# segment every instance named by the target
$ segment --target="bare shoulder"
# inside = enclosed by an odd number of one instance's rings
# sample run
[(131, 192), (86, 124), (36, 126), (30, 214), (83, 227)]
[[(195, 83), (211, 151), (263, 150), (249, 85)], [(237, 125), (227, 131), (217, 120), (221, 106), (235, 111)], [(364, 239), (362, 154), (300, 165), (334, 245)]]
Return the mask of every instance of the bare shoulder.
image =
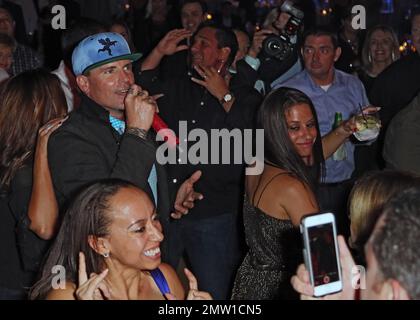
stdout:
[(161, 263), (159, 266), (160, 271), (161, 270), (165, 277), (172, 293), (180, 300), (185, 298), (185, 294), (184, 289), (176, 272), (170, 265), (165, 263)]
[(309, 214), (314, 213), (319, 211), (319, 209), (316, 198), (310, 187), (298, 179), (293, 177), (294, 176), (289, 176), (282, 187), (281, 197), (279, 195), (279, 201), (281, 201), (282, 205), (290, 219), (295, 226), (299, 225), (301, 219), (305, 214)]
[(276, 202), (282, 204), (286, 201), (295, 201), (304, 197), (307, 198), (308, 196), (313, 197), (313, 194), (309, 186), (303, 183), (302, 181), (290, 174), (283, 174), (277, 176), (272, 180), (265, 190), (266, 196), (271, 201)]
[(310, 187), (304, 183), (299, 179), (288, 172), (271, 167), (264, 179), (264, 186), (257, 195), (258, 202), (257, 203), (259, 208), (267, 214), (279, 219), (289, 219), (295, 226), (299, 225), (301, 217), (306, 214), (313, 213), (318, 211), (318, 207), (316, 199)]
[(304, 193), (311, 192), (309, 187), (305, 185), (302, 181), (290, 174), (286, 173), (272, 177), (270, 182), (267, 186), (265, 192), (272, 195), (277, 198), (283, 194), (289, 197), (296, 195), (301, 195), (303, 191)]
[(275, 182), (285, 195), (289, 197), (294, 196), (302, 197), (302, 195), (308, 194), (312, 195), (312, 191), (311, 191), (310, 187), (297, 178), (289, 174), (286, 175), (282, 175), (280, 180), (279, 178), (277, 182)]
[(48, 300), (75, 300), (75, 294), (74, 296), (77, 287), (74, 283), (70, 282), (67, 281), (65, 287), (66, 288), (61, 288), (53, 289), (49, 291), (45, 299)]

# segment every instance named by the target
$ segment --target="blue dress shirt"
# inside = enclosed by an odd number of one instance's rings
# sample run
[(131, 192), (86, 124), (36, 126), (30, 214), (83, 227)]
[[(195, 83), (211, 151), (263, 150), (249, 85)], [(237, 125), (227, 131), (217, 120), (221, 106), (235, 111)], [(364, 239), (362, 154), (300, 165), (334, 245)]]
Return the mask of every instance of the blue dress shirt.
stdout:
[[(335, 69), (334, 72), (334, 79), (327, 92), (314, 82), (308, 72), (304, 70), (285, 82), (279, 84), (274, 88), (283, 87), (288, 87), (297, 89), (303, 92), (310, 97), (315, 107), (322, 137), (331, 131), (334, 121), (335, 112), (341, 112), (344, 120), (348, 119), (352, 116), (359, 113), (359, 103), (364, 107), (370, 105), (363, 84), (358, 78), (354, 76)], [(345, 145), (347, 156), (346, 160), (336, 161), (331, 157), (326, 160), (326, 177), (324, 182), (329, 183), (333, 183), (343, 181), (350, 178), (355, 167), (354, 162), (354, 146), (351, 142), (347, 141)]]

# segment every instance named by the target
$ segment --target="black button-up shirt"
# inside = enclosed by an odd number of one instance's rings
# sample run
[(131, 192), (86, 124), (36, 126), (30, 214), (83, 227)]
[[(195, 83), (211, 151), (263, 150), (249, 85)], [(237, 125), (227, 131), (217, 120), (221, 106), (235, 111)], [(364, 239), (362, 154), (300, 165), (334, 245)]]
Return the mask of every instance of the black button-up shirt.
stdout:
[[(242, 199), (244, 165), (243, 148), (238, 149), (237, 156), (240, 150), (242, 162), (234, 165), (234, 146), (239, 147), (239, 142), (230, 138), (230, 145), (227, 149), (230, 156), (230, 164), (222, 164), (222, 142), (219, 138), (219, 154), (218, 161), (211, 161), (216, 155), (216, 150), (210, 146), (215, 140), (211, 139), (212, 129), (225, 129), (229, 130), (238, 129), (243, 141), (243, 129), (253, 128), (255, 112), (261, 101), (259, 93), (250, 86), (236, 85), (233, 78), (230, 84), (230, 91), (234, 94), (235, 100), (229, 112), (225, 111), (221, 103), (203, 87), (191, 81), (189, 75), (165, 80), (159, 79), (157, 70), (143, 71), (137, 75), (137, 82), (151, 94), (164, 93), (163, 97), (158, 100), (160, 115), (178, 136), (180, 121), (186, 121), (188, 133), (195, 129), (203, 129), (206, 134), (208, 140), (198, 138), (194, 141), (188, 141), (185, 152), (197, 154), (208, 160), (208, 164), (203, 163), (193, 164), (189, 156), (187, 164), (174, 164), (168, 165), (168, 175), (173, 197), (181, 183), (197, 170), (202, 170), (202, 176), (195, 186), (196, 190), (204, 195), (204, 199), (196, 202), (195, 206), (186, 218), (191, 219), (204, 218), (220, 214), (231, 213), (237, 213)], [(208, 155), (193, 152), (192, 146), (199, 148), (199, 144), (207, 147)], [(179, 136), (181, 141), (186, 137)], [(190, 136), (188, 140), (194, 140)]]

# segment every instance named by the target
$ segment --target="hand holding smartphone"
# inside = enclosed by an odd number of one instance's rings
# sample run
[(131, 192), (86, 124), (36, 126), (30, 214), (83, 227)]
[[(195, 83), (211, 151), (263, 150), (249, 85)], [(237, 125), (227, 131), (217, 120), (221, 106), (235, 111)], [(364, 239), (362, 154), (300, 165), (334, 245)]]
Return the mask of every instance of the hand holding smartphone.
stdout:
[(305, 265), (309, 273), (311, 285), (314, 287), (314, 296), (318, 297), (341, 291), (343, 287), (339, 255), (336, 228), (334, 215), (330, 213), (306, 216), (302, 218), (300, 227), (303, 239), (304, 247), (303, 253), (304, 257)]

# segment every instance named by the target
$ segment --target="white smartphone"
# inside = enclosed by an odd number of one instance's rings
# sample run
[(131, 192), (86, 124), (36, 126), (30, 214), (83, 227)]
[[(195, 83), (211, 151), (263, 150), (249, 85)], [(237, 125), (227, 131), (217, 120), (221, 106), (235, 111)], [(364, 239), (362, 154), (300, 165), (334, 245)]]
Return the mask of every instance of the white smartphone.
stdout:
[(322, 214), (310, 215), (302, 218), (300, 227), (303, 238), (304, 248), (303, 253), (305, 264), (310, 276), (310, 281), (314, 288), (314, 296), (318, 297), (337, 292), (342, 291), (342, 282), (341, 267), (340, 265), (335, 218), (332, 213), (324, 213)]

